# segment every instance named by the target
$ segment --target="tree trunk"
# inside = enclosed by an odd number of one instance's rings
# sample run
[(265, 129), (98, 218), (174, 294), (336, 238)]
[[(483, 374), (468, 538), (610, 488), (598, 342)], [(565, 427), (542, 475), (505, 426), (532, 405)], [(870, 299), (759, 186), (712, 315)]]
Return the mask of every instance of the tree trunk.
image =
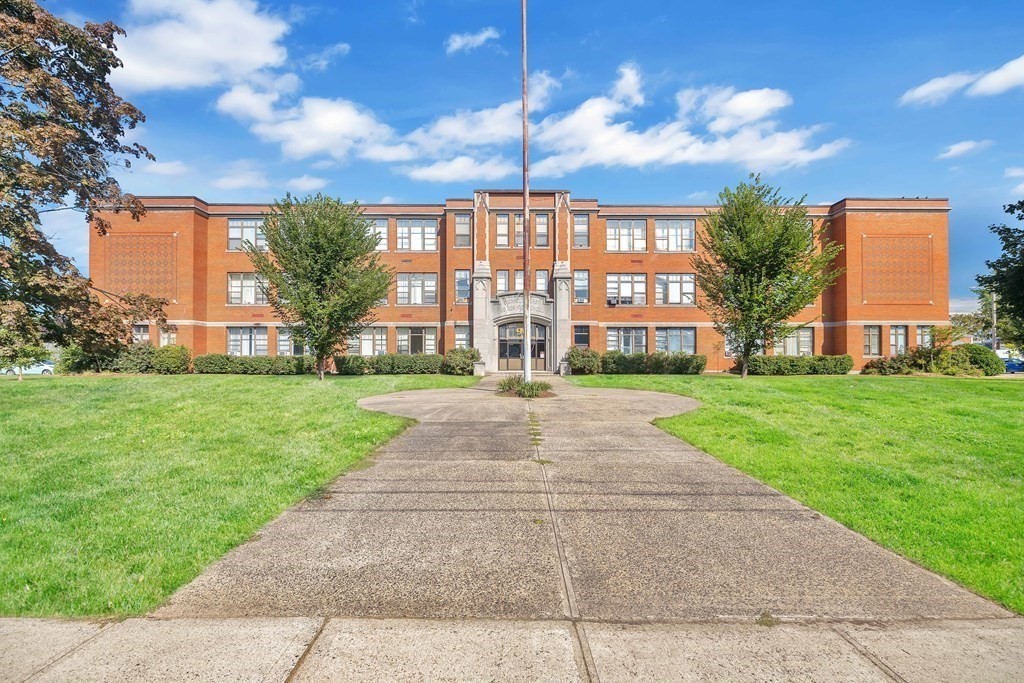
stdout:
[(740, 372), (741, 379), (746, 378), (748, 373), (749, 356), (745, 353), (741, 358), (740, 364), (741, 374)]
[(23, 369), (20, 365), (18, 368), (18, 382), (23, 381)]
[(324, 378), (326, 361), (327, 360), (322, 358), (318, 358), (315, 365), (318, 378), (321, 382)]

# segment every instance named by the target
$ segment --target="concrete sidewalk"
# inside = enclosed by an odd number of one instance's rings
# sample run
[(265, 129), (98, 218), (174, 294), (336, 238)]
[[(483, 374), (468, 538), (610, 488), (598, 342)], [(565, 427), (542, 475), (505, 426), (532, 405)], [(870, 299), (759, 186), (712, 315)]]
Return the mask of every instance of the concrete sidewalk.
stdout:
[(881, 547), (650, 425), (652, 419), (693, 410), (694, 400), (649, 392), (578, 388), (554, 377), (556, 398), (525, 401), (494, 396), (494, 377), (471, 389), (408, 392), (364, 399), (361, 407), (415, 418), (421, 422), (380, 451), (372, 467), (336, 479), (324, 494), (287, 512), (177, 593), (151, 617), (111, 625), (22, 619), (0, 620), (0, 668), (11, 680), (709, 680), (804, 680), (1007, 681), (1024, 679), (1024, 620)]

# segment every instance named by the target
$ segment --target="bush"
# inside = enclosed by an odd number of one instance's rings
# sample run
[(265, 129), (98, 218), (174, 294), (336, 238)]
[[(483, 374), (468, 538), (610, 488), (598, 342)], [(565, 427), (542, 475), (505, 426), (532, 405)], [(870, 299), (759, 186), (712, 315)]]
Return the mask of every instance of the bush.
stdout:
[(473, 375), (474, 371), (474, 363), (481, 360), (481, 356), (478, 350), (474, 348), (464, 348), (462, 349), (451, 349), (445, 354), (441, 369), (443, 373), (451, 375), (461, 375), (466, 376)]
[(134, 343), (122, 351), (113, 362), (112, 368), (114, 372), (130, 374), (144, 374), (154, 372), (153, 360), (156, 349), (148, 342)]
[(954, 348), (953, 352), (954, 356), (959, 355), (967, 360), (969, 365), (982, 371), (985, 376), (992, 376), (1006, 373), (1005, 364), (991, 348), (978, 344), (964, 344)]
[(875, 358), (865, 363), (861, 370), (861, 374), (872, 375), (901, 375), (912, 374), (915, 369), (908, 354), (901, 354), (896, 356)]
[(1004, 373), (1005, 365), (991, 349), (977, 344), (965, 344), (951, 348), (915, 348), (898, 355), (874, 359), (865, 364), (861, 372), (865, 374), (893, 375), (920, 372), (931, 372), (954, 376), (989, 376)]
[(96, 369), (95, 360), (86, 355), (84, 351), (76, 345), (71, 345), (62, 349), (58, 360), (55, 367), (56, 374), (76, 374)]
[(187, 374), (191, 371), (191, 352), (186, 346), (168, 345), (155, 349), (152, 359), (153, 368), (157, 373), (166, 375)]
[(827, 355), (803, 356), (799, 357), (791, 356), (767, 356), (757, 355), (750, 358), (748, 373), (752, 375), (840, 375), (849, 373), (853, 367), (853, 358), (848, 355), (833, 356)]
[(519, 387), (525, 383), (523, 376), (519, 375), (509, 375), (498, 381), (497, 390), (500, 393), (509, 393), (517, 395)]
[(335, 356), (334, 361), (335, 369), (338, 374), (345, 375), (362, 375), (369, 372), (369, 363), (367, 358), (361, 356), (351, 355)]
[(586, 375), (599, 374), (602, 368), (602, 361), (600, 353), (592, 349), (573, 346), (567, 351), (566, 360), (572, 374)]
[(674, 354), (671, 373), (676, 374), (690, 374), (695, 375), (703, 373), (706, 367), (707, 360), (706, 356), (697, 354), (678, 353)]
[(551, 389), (551, 385), (547, 382), (539, 381), (526, 382), (521, 375), (511, 375), (501, 379), (498, 383), (497, 389), (498, 393), (513, 396), (517, 396), (523, 398), (535, 398), (539, 397)]
[(230, 374), (234, 372), (232, 363), (233, 357), (223, 354), (209, 354), (197, 356), (193, 362), (194, 371), (198, 374)]
[(659, 352), (651, 354), (637, 353), (627, 355), (617, 351), (612, 351), (605, 354), (602, 360), (602, 372), (606, 374), (701, 374), (706, 366), (706, 356), (696, 354)]
[(231, 356), (223, 354), (210, 354), (196, 357), (192, 363), (197, 374), (236, 374), (259, 375), (290, 375), (307, 374), (313, 372), (314, 362), (311, 356)]
[(419, 354), (415, 355), (399, 354), (384, 354), (368, 358), (368, 365), (370, 373), (383, 375), (406, 374), (440, 374), (444, 360), (443, 356), (435, 354)]

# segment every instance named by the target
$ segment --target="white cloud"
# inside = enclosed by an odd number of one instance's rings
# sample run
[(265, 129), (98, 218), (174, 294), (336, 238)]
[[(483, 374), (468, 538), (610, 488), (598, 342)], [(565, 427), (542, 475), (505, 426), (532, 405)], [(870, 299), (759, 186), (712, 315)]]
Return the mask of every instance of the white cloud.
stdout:
[(948, 159), (955, 158), (982, 151), (990, 147), (995, 143), (991, 140), (982, 140), (978, 141), (972, 140), (966, 140), (948, 146), (942, 153), (937, 156), (937, 159)]
[(329, 183), (326, 179), (305, 174), (299, 177), (293, 178), (287, 181), (287, 187), (298, 192), (312, 192), (323, 188)]
[[(1008, 178), (1024, 178), (1024, 167), (1012, 167), (1006, 169), (1004, 175)], [(1011, 193), (1015, 195), (1024, 195), (1024, 182), (1012, 188)]]
[(642, 91), (642, 79), (638, 67), (633, 64), (626, 64), (619, 67), (618, 73), (619, 77), (614, 86), (612, 95), (613, 99), (631, 106), (640, 106), (644, 104), (644, 97)]
[(500, 32), (494, 27), (486, 27), (475, 33), (471, 33), (451, 34), (446, 41), (446, 53), (449, 55), (462, 51), (468, 52), (482, 46), (490, 40), (497, 40), (500, 36)]
[(686, 198), (691, 201), (706, 201), (712, 198), (714, 196), (710, 191), (702, 190), (693, 192), (687, 195)]
[(977, 74), (961, 72), (934, 78), (919, 86), (907, 90), (901, 97), (899, 101), (900, 106), (911, 105), (927, 105), (932, 106), (940, 104), (949, 99), (952, 95), (966, 87), (977, 79)]
[(281, 41), (289, 28), (287, 22), (262, 10), (254, 0), (130, 0), (130, 18), (126, 26), (127, 36), (119, 40), (118, 55), (125, 65), (111, 74), (111, 80), (119, 90), (137, 92), (210, 86), (240, 81), (261, 70), (283, 65), (288, 55)]
[(318, 52), (311, 54), (304, 59), (302, 64), (304, 69), (323, 72), (334, 62), (335, 58), (345, 56), (349, 54), (351, 50), (351, 46), (347, 43), (341, 42), (330, 46)]
[(1024, 54), (994, 70), (984, 74), (968, 89), (967, 94), (973, 96), (988, 96), (1001, 94), (1015, 88), (1024, 87)]
[(305, 97), (293, 108), (275, 113), (273, 120), (258, 121), (250, 128), (261, 140), (280, 143), (285, 156), (296, 160), (319, 154), (325, 154), (339, 160), (344, 160), (352, 153), (362, 147), (385, 144), (393, 138), (393, 130), (388, 126), (380, 122), (372, 112), (349, 100)]
[(266, 175), (253, 161), (241, 160), (231, 164), (223, 175), (213, 181), (213, 185), (218, 188), (230, 190), (251, 189), (260, 189), (271, 185)]
[(256, 90), (248, 84), (239, 84), (224, 93), (217, 99), (216, 106), (217, 110), (240, 120), (268, 121), (274, 117), (274, 105), (280, 98), (280, 94), (276, 92), (261, 92)]
[(378, 204), (391, 204), (398, 203), (398, 200), (394, 197), (390, 195), (385, 195), (379, 200)]
[(950, 313), (973, 313), (978, 311), (978, 300), (974, 297), (955, 297), (949, 299), (949, 307)]
[(175, 161), (161, 162), (157, 161), (144, 164), (140, 167), (140, 171), (151, 174), (165, 176), (172, 176), (183, 175), (191, 171), (190, 167), (181, 161)]
[(440, 161), (425, 166), (409, 167), (401, 170), (409, 177), (415, 180), (435, 182), (475, 181), (490, 181), (502, 179), (519, 171), (520, 167), (502, 157), (497, 157), (481, 161), (465, 155), (448, 160)]

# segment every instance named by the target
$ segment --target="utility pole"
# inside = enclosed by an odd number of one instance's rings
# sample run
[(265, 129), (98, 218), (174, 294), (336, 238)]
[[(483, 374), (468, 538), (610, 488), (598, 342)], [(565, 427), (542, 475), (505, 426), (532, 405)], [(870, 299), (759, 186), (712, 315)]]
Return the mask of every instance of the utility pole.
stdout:
[(991, 291), (991, 296), (991, 347), (993, 351), (996, 351), (997, 339), (997, 295), (995, 291)]
[(530, 253), (531, 233), (529, 203), (530, 199), (529, 188), (529, 119), (528, 96), (527, 39), (527, 0), (521, 0), (522, 20), (522, 108), (523, 144), (523, 283), (524, 332), (523, 336), (524, 380), (528, 382), (532, 380), (531, 315), (531, 270)]

